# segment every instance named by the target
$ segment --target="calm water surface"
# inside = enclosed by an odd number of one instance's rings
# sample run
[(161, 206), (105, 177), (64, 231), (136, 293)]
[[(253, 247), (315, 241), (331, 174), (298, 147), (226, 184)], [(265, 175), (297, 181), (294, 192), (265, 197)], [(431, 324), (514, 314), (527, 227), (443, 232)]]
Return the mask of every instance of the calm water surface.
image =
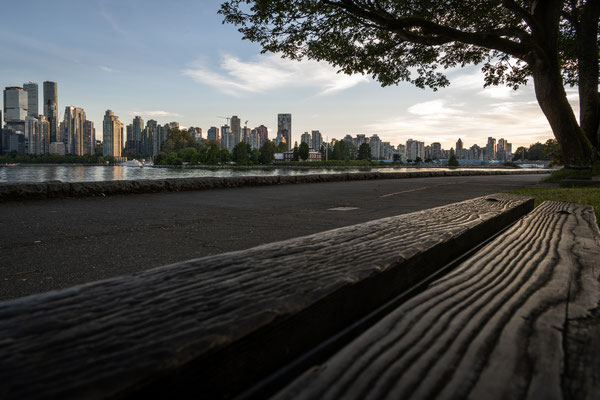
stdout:
[[(166, 168), (111, 166), (81, 166), (59, 165), (52, 166), (18, 165), (20, 166), (0, 167), (0, 183), (18, 183), (51, 181), (56, 180), (66, 182), (121, 180), (154, 179), (197, 177), (229, 177), (252, 176), (270, 176), (303, 175), (372, 172), (440, 171), (447, 171), (447, 168), (368, 168), (336, 169), (321, 168), (317, 169), (290, 169), (286, 168), (264, 169), (176, 169)], [(496, 170), (489, 168), (480, 168), (479, 170)], [(469, 170), (478, 170), (477, 168), (469, 168)], [(456, 170), (464, 170), (462, 167)]]

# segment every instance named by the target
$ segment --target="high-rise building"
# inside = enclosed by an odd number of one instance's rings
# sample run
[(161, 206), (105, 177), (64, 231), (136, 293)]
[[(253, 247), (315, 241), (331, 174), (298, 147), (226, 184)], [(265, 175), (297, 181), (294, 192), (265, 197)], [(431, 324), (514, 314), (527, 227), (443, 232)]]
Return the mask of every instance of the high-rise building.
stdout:
[(167, 124), (163, 125), (159, 125), (157, 126), (158, 138), (157, 142), (158, 146), (158, 150), (157, 154), (161, 151), (163, 143), (167, 140), (170, 128)]
[(179, 129), (180, 127), (180, 126), (179, 122), (170, 122), (167, 124), (170, 129)]
[(250, 141), (250, 135), (251, 129), (246, 126), (242, 128), (241, 133), (242, 141), (246, 143), (249, 143)]
[(55, 82), (45, 81), (43, 84), (44, 108), (44, 113), (50, 125), (50, 142), (62, 142), (62, 137), (60, 136), (59, 129), (58, 104), (57, 99), (57, 85)]
[(39, 114), (39, 109), (38, 102), (39, 96), (38, 83), (28, 82), (23, 85), (23, 89), (27, 92), (28, 102), (28, 115), (38, 118), (37, 117)]
[(222, 127), (221, 125), (221, 148), (226, 149), (231, 153), (235, 145), (234, 140), (234, 136), (230, 129), (231, 128), (227, 125), (223, 125)]
[(8, 124), (14, 123), (19, 125), (19, 123), (24, 125), (25, 119), (28, 116), (27, 111), (28, 103), (27, 92), (20, 87), (6, 87), (4, 91), (4, 121)]
[(262, 125), (259, 126), (255, 128), (255, 129), (259, 137), (259, 147), (263, 145), (268, 139), (268, 130), (266, 126)]
[(434, 160), (440, 159), (441, 157), (441, 145), (439, 142), (435, 142), (431, 144), (431, 158)]
[(85, 119), (83, 127), (83, 154), (87, 154), (94, 155), (95, 153), (95, 141), (96, 143), (95, 134), (95, 128), (93, 122)]
[(144, 129), (144, 122), (141, 116), (135, 116), (133, 122), (133, 145), (137, 153), (141, 154), (143, 153), (142, 148), (142, 132)]
[(207, 132), (207, 139), (210, 140), (215, 140), (219, 141), (220, 139), (219, 130), (218, 128), (213, 126), (214, 127), (210, 127)]
[(135, 153), (136, 151), (135, 147), (135, 143), (133, 139), (133, 124), (128, 124), (126, 127), (126, 138), (125, 151)]
[(424, 143), (410, 139), (406, 143), (406, 160), (416, 161), (417, 157), (424, 161)]
[(307, 144), (309, 147), (310, 149), (312, 143), (311, 136), (308, 132), (304, 132), (301, 136), (301, 143), (303, 142)]
[(38, 118), (31, 116), (27, 116), (25, 120), (25, 135), (26, 153), (31, 154), (40, 155), (49, 153), (49, 124), (44, 115), (39, 115)]
[[(285, 142), (287, 145), (287, 149), (291, 151), (292, 145), (292, 114), (278, 114), (278, 129), (277, 134), (278, 138), (281, 137), (285, 138)], [(278, 140), (281, 141), (281, 139)]]
[(120, 157), (123, 145), (122, 134), (122, 124), (118, 118), (111, 110), (107, 110), (104, 117), (103, 124), (103, 155), (106, 156)]
[(36, 150), (38, 146), (40, 129), (39, 121), (35, 117), (31, 116), (26, 116), (24, 126), (26, 153), (31, 154), (36, 154)]
[(258, 129), (252, 129), (249, 136), (247, 144), (248, 143), (251, 147), (251, 149), (259, 149), (260, 147), (260, 136), (257, 130)]
[(373, 134), (369, 139), (369, 143), (371, 155), (371, 159), (375, 160), (379, 160), (383, 158), (382, 155), (382, 148), (381, 141), (377, 134)]
[(241, 121), (239, 117), (234, 115), (235, 116), (232, 116), (230, 120), (231, 124), (231, 129), (230, 127), (231, 134), (233, 134), (234, 145), (240, 142), (241, 140)]
[(312, 148), (316, 151), (320, 151), (322, 144), (323, 141), (322, 136), (319, 130), (314, 130), (311, 132), (312, 142), (310, 147)]
[(151, 140), (151, 151), (149, 155), (154, 156), (158, 154), (160, 150), (159, 150), (161, 146), (159, 133), (158, 124), (156, 120), (151, 119), (147, 121), (146, 128), (148, 129)]
[(486, 159), (489, 160), (495, 160), (496, 158), (496, 150), (497, 152), (496, 145), (496, 139), (491, 137), (488, 137), (488, 139), (486, 147)]
[(67, 154), (84, 155), (84, 123), (86, 119), (86, 115), (83, 109), (78, 107), (68, 106), (65, 108), (64, 121), (63, 141), (65, 144), (65, 151)]
[(456, 143), (456, 147), (455, 151), (457, 159), (458, 158), (464, 158), (463, 149), (463, 143), (460, 137)]

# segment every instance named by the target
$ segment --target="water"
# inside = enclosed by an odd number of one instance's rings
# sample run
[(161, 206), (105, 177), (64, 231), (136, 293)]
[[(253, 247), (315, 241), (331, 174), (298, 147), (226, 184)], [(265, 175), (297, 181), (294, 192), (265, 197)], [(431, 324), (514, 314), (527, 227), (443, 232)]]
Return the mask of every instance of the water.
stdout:
[[(56, 180), (66, 182), (154, 179), (200, 177), (229, 177), (252, 176), (272, 176), (354, 173), (365, 172), (381, 172), (385, 173), (415, 171), (448, 171), (448, 168), (350, 168), (346, 169), (332, 168), (299, 169), (281, 168), (257, 169), (193, 169), (138, 167), (112, 166), (85, 166), (63, 165), (17, 165), (19, 166), (0, 167), (0, 183), (19, 183), (51, 181)], [(480, 170), (491, 171), (500, 169), (486, 168), (469, 168), (468, 170)], [(467, 170), (466, 168), (459, 168), (453, 170)]]

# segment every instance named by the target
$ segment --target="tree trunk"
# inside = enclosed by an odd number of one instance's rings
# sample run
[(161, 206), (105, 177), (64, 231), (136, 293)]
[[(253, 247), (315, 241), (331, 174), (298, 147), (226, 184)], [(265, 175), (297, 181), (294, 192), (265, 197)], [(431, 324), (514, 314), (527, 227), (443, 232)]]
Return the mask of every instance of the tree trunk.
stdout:
[(536, 44), (528, 62), (532, 70), (535, 91), (537, 100), (551, 127), (560, 147), (566, 167), (582, 167), (590, 164), (592, 153), (592, 147), (578, 123), (567, 98), (562, 79), (558, 56), (558, 32), (562, 1), (558, 0), (544, 0), (546, 1), (533, 2), (531, 7), (532, 15), (536, 23), (532, 28), (532, 35)]
[(546, 63), (538, 62), (534, 65), (533, 72), (534, 86), (537, 100), (550, 125), (562, 151), (565, 166), (579, 167), (589, 165), (591, 158), (592, 152), (590, 143), (579, 126), (572, 109), (567, 99), (562, 80), (558, 66), (548, 66)]
[(579, 89), (580, 109), (580, 124), (585, 134), (594, 147), (598, 148), (600, 138), (598, 137), (600, 118), (600, 105), (598, 97), (598, 74), (599, 76), (597, 41), (598, 29), (598, 20), (600, 17), (600, 1), (594, 0), (589, 2), (584, 6), (581, 18), (576, 25), (576, 45), (578, 64), (579, 80), (578, 85)]

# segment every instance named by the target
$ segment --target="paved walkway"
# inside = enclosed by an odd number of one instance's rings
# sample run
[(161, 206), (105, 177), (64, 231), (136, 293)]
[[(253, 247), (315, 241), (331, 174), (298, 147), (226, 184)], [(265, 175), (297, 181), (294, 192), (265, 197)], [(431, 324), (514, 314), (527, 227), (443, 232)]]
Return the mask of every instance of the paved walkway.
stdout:
[(8, 202), (0, 204), (0, 299), (8, 299), (130, 273), (179, 261), (248, 248), (258, 245), (385, 217), (416, 211), (510, 189), (535, 184), (546, 175), (493, 176), (424, 178), (362, 181), (273, 186), (192, 192), (145, 194), (96, 198), (62, 199), (20, 202)]

